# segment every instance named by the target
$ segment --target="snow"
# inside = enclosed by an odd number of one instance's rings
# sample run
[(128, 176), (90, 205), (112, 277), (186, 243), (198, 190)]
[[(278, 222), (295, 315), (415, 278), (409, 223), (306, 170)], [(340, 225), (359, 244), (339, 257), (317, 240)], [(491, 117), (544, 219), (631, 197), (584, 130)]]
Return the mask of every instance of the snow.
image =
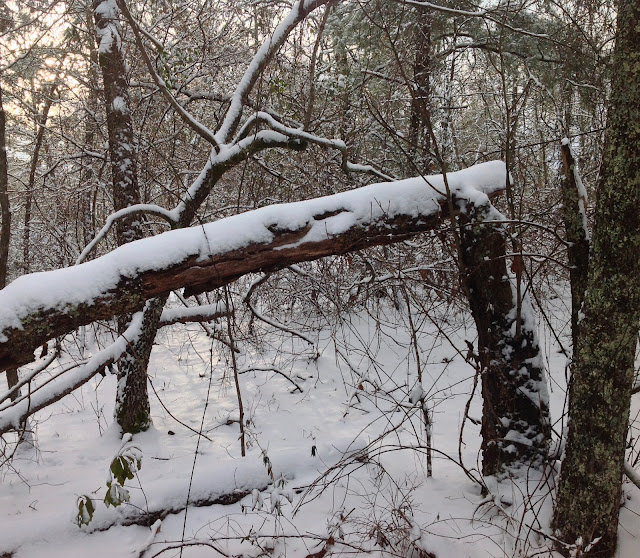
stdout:
[[(22, 319), (34, 312), (61, 308), (82, 303), (91, 304), (97, 297), (116, 288), (121, 277), (132, 277), (145, 272), (163, 269), (173, 264), (178, 264), (192, 258), (202, 261), (214, 255), (243, 248), (254, 243), (269, 243), (274, 237), (272, 230), (299, 231), (309, 226), (308, 232), (297, 243), (302, 244), (329, 238), (359, 224), (371, 222), (384, 217), (432, 215), (439, 211), (439, 202), (444, 198), (445, 184), (441, 174), (424, 178), (418, 177), (393, 182), (378, 183), (347, 192), (300, 202), (272, 205), (200, 226), (171, 231), (124, 245), (104, 256), (77, 266), (19, 277), (0, 292), (0, 332), (10, 328), (22, 328)], [(447, 181), (452, 194), (461, 199), (480, 204), (487, 200), (487, 195), (502, 188), (506, 179), (505, 165), (500, 161), (492, 161), (448, 174)], [(314, 217), (333, 213), (337, 214), (321, 220)]]
[[(176, 417), (198, 430), (204, 414), (204, 431), (212, 441), (201, 438), (196, 456), (197, 436), (173, 420), (152, 395), (153, 429), (133, 438), (142, 453), (142, 467), (135, 479), (126, 483), (132, 504), (107, 509), (102, 502), (109, 463), (123, 445), (111, 422), (116, 377), (107, 376), (36, 416), (38, 454), (26, 449), (1, 470), (0, 510), (0, 554), (14, 551), (13, 558), (32, 558), (136, 556), (146, 548), (146, 558), (181, 540), (187, 491), (193, 503), (239, 490), (247, 494), (236, 504), (189, 508), (185, 533), (186, 542), (215, 544), (231, 555), (257, 556), (261, 548), (272, 548), (274, 556), (304, 557), (319, 550), (331, 533), (336, 553), (361, 548), (381, 557), (404, 552), (395, 538), (404, 533), (419, 547), (440, 557), (481, 558), (500, 556), (552, 555), (541, 533), (549, 533), (552, 480), (531, 469), (529, 480), (486, 481), (490, 494), (485, 497), (457, 464), (460, 419), (473, 381), (473, 369), (464, 361), (465, 341), (476, 336), (468, 316), (435, 309), (434, 317), (442, 329), (423, 321), (416, 334), (424, 364), (422, 385), (417, 383), (413, 344), (406, 316), (384, 307), (375, 322), (371, 311), (346, 315), (338, 323), (322, 322), (311, 336), (317, 339), (317, 360), (302, 341), (283, 339), (268, 328), (257, 333), (258, 344), (245, 345), (237, 364), (243, 369), (262, 366), (263, 370), (239, 376), (249, 424), (247, 458), (240, 457), (237, 422), (238, 409), (225, 351), (194, 326), (174, 326), (159, 336), (149, 371), (155, 390)], [(634, 514), (640, 511), (640, 490), (626, 483), (624, 490), (627, 499), (621, 517), (619, 558), (635, 558), (640, 527)], [(429, 407), (435, 410), (432, 430), (434, 453), (433, 478), (426, 479), (419, 408), (397, 407), (417, 393), (418, 386)], [(539, 331), (556, 386), (550, 400), (556, 417), (564, 402), (562, 357), (545, 328)], [(479, 425), (466, 424), (461, 459), (472, 474), (476, 474), (480, 440)], [(85, 494), (95, 499), (96, 515), (88, 527), (78, 528), (74, 522), (76, 497)], [(172, 507), (178, 510), (149, 527), (111, 525)], [(264, 373), (273, 364), (287, 371), (305, 390), (299, 394), (280, 375)], [(192, 546), (184, 549), (185, 558), (196, 558), (214, 555), (208, 546)], [(470, 416), (481, 415), (478, 393), (471, 402)], [(211, 396), (207, 406), (206, 391), (211, 378)], [(365, 376), (373, 381), (357, 389)], [(351, 360), (346, 366), (338, 351)], [(359, 399), (349, 399), (353, 388)], [(269, 476), (265, 455), (273, 470)]]
[(112, 107), (111, 107), (114, 112), (126, 113), (128, 110), (127, 104), (124, 98), (119, 96), (114, 98), (112, 102)]
[(115, 0), (103, 0), (95, 7), (95, 13), (101, 16), (106, 23), (105, 27), (100, 27), (96, 26), (96, 33), (99, 40), (98, 52), (101, 54), (111, 52), (115, 40), (116, 48), (121, 49), (121, 39), (119, 29), (119, 10)]

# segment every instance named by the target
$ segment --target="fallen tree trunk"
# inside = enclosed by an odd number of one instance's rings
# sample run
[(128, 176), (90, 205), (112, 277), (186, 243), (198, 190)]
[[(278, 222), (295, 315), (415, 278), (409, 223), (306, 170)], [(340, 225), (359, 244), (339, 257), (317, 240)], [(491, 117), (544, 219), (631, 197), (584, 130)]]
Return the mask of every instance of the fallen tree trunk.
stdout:
[[(65, 334), (91, 322), (141, 310), (147, 300), (185, 286), (189, 295), (217, 288), (251, 272), (275, 270), (296, 263), (349, 252), (376, 245), (394, 243), (437, 227), (450, 212), (442, 175), (425, 178), (414, 178), (396, 182), (375, 184), (345, 193), (288, 204), (270, 206), (234, 216), (206, 225), (173, 231), (125, 245), (102, 257), (74, 267), (22, 276), (0, 292), (0, 371), (33, 361), (33, 351), (51, 338)], [(447, 175), (447, 180), (454, 207), (487, 202), (487, 197), (504, 189), (506, 171), (503, 162), (493, 161)]]

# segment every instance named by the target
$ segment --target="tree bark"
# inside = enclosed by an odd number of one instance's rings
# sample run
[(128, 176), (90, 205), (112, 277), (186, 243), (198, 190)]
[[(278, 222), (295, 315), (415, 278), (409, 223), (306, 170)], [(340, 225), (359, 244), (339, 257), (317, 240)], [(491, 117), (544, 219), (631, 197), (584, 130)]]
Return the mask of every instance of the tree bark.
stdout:
[(587, 289), (571, 382), (569, 429), (566, 452), (563, 462), (554, 520), (557, 536), (568, 545), (574, 545), (573, 556), (613, 557), (615, 553), (626, 435), (634, 373), (634, 360), (640, 316), (640, 211), (640, 57), (640, 4), (633, 0), (620, 0), (618, 4), (618, 28), (613, 64), (613, 80), (609, 105), (607, 138), (598, 192)]
[[(460, 236), (464, 274), (462, 278), (478, 333), (478, 359), (481, 370), (483, 404), (482, 433), (482, 475), (502, 475), (515, 471), (520, 466), (542, 466), (547, 454), (550, 431), (550, 424), (546, 375), (537, 339), (536, 328), (532, 315), (522, 311), (518, 328), (516, 322), (518, 318), (516, 290), (509, 275), (506, 263), (506, 235), (503, 226), (486, 222), (505, 219), (489, 203), (479, 207), (470, 206), (460, 216)], [(523, 307), (528, 308), (528, 300), (523, 300)], [(514, 266), (520, 261), (516, 255)]]
[(411, 96), (411, 112), (409, 136), (410, 147), (413, 163), (422, 174), (431, 174), (433, 162), (430, 153), (431, 146), (430, 125), (430, 104), (432, 61), (432, 54), (431, 35), (433, 19), (433, 13), (427, 9), (419, 9), (417, 16), (416, 27), (414, 33), (415, 55), (413, 67), (413, 84), (415, 88)]

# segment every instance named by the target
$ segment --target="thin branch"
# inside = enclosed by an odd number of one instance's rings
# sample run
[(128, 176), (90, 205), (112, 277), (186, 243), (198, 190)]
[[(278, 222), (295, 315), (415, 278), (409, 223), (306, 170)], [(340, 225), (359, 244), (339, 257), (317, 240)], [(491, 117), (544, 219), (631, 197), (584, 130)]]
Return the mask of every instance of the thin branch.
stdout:
[(239, 375), (255, 371), (273, 372), (282, 376), (288, 381), (301, 393), (303, 393), (303, 389), (286, 373), (274, 367), (254, 367), (256, 366), (245, 369), (238, 372)]
[(156, 205), (146, 204), (136, 204), (127, 207), (115, 212), (108, 216), (105, 224), (95, 237), (85, 248), (76, 261), (75, 265), (82, 263), (109, 231), (115, 222), (120, 219), (133, 214), (148, 214), (160, 217), (167, 221), (172, 228), (176, 225), (177, 221), (173, 212)]

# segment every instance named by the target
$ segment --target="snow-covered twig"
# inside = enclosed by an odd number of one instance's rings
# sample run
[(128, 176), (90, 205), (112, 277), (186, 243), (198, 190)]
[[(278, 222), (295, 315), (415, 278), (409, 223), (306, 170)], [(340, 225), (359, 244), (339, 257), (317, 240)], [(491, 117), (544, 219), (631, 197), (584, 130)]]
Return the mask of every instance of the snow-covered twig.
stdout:
[(151, 531), (146, 539), (139, 548), (137, 555), (138, 558), (142, 558), (153, 542), (154, 538), (160, 530), (162, 523), (162, 519), (157, 519), (154, 523), (150, 528), (150, 532)]
[(276, 321), (270, 319), (258, 312), (251, 303), (251, 296), (257, 287), (267, 281), (269, 274), (265, 274), (252, 282), (247, 292), (243, 297), (243, 301), (247, 307), (256, 318), (276, 328), (296, 336), (305, 341), (310, 345), (314, 345), (313, 341), (302, 333), (286, 326)]
[(18, 383), (0, 396), (0, 404), (10, 398), (19, 391), (21, 387), (29, 383), (34, 378), (48, 367), (58, 356), (58, 351), (53, 351), (46, 359), (39, 363), (37, 367), (30, 371), (20, 379)]
[(224, 302), (217, 302), (219, 303), (176, 309), (164, 309), (160, 319), (160, 326), (166, 326), (178, 323), (199, 322), (204, 322), (224, 317), (230, 314), (234, 308), (228, 308)]
[(550, 35), (536, 33), (517, 27), (513, 27), (504, 21), (503, 14), (492, 15), (492, 12), (497, 12), (497, 9), (493, 10), (487, 10), (471, 11), (452, 8), (419, 0), (392, 0), (395, 2), (413, 6), (422, 9), (431, 10), (452, 15), (460, 15), (469, 17), (485, 19), (494, 23), (499, 26), (524, 35), (542, 39), (550, 39)]
[(237, 142), (245, 138), (249, 131), (261, 122), (268, 125), (272, 129), (288, 137), (298, 139), (310, 143), (338, 150), (342, 156), (342, 161), (341, 166), (345, 172), (356, 172), (369, 173), (385, 181), (394, 181), (395, 178), (382, 172), (371, 165), (363, 165), (351, 163), (347, 157), (347, 147), (343, 140), (335, 139), (330, 139), (307, 132), (303, 130), (289, 127), (276, 120), (266, 112), (258, 111), (248, 119), (238, 133), (235, 142)]
[(258, 371), (273, 372), (280, 375), (294, 385), (295, 389), (302, 393), (303, 389), (286, 373), (274, 367), (259, 367), (256, 366), (244, 369), (243, 369), (238, 372), (239, 375), (245, 374), (254, 371)]
[(624, 472), (627, 477), (636, 487), (640, 488), (640, 475), (633, 467), (628, 461), (624, 460)]

